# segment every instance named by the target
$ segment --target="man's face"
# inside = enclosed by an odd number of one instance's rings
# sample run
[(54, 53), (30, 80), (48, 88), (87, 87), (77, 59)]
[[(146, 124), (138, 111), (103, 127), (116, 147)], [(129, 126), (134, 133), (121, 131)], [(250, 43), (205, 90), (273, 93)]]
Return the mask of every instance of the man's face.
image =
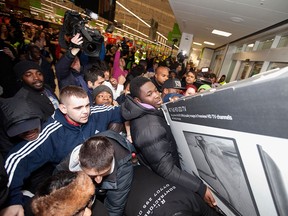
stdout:
[(44, 79), (43, 75), (39, 70), (35, 69), (30, 69), (24, 73), (22, 77), (23, 82), (30, 87), (36, 90), (42, 90), (44, 86)]
[(138, 99), (140, 100), (139, 102), (148, 104), (156, 108), (159, 108), (163, 102), (161, 97), (160, 94), (157, 89), (153, 83), (149, 81), (150, 82), (147, 82), (143, 85), (140, 88), (140, 94)]
[(80, 72), (81, 66), (79, 58), (76, 56), (71, 65), (71, 69), (72, 68), (77, 71)]
[(103, 77), (99, 76), (98, 76), (97, 80), (93, 83), (90, 81), (88, 81), (88, 87), (92, 89), (94, 89), (99, 86), (102, 85), (105, 80)]
[(105, 91), (101, 92), (95, 97), (95, 104), (98, 105), (112, 105), (113, 99), (111, 94)]
[(112, 163), (110, 166), (102, 170), (98, 171), (94, 170), (96, 169), (91, 168), (91, 169), (89, 168), (81, 167), (84, 172), (98, 184), (102, 183), (103, 177), (107, 176), (111, 173), (112, 165)]
[(113, 87), (117, 87), (118, 83), (116, 79), (113, 77), (111, 77), (110, 80), (110, 82)]
[(31, 51), (31, 58), (34, 60), (38, 60), (38, 62), (41, 58), (41, 53), (39, 49), (35, 48), (34, 47)]
[(182, 70), (182, 66), (180, 65), (178, 65), (176, 69), (176, 72), (180, 72)]
[(158, 68), (156, 73), (155, 76), (156, 79), (158, 83), (160, 83), (162, 86), (163, 84), (169, 77), (169, 73), (168, 69), (167, 69), (163, 67), (159, 68)]
[(173, 93), (177, 94), (181, 94), (181, 90), (179, 89), (172, 88), (168, 88), (167, 90), (167, 94)]
[(104, 79), (108, 81), (109, 81), (110, 77), (110, 72), (108, 71), (104, 71)]
[(40, 131), (40, 127), (38, 128), (36, 128), (32, 130), (27, 131), (18, 135), (18, 137), (19, 137), (27, 141), (32, 141), (36, 139), (39, 135)]
[(60, 104), (59, 107), (63, 114), (67, 114), (65, 115), (71, 120), (79, 124), (83, 124), (87, 123), (90, 112), (90, 105), (88, 96), (84, 98), (80, 98), (73, 96), (71, 96), (64, 101), (63, 104)]

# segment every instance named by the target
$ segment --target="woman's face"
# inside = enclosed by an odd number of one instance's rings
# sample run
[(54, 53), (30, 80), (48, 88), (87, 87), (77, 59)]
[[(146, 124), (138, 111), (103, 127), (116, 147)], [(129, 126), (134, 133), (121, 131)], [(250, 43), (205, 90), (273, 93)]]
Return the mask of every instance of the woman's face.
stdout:
[(191, 72), (187, 73), (185, 80), (186, 80), (186, 84), (193, 84), (196, 80), (196, 79), (195, 75)]
[(2, 24), (1, 27), (1, 32), (7, 32), (7, 26), (4, 24)]
[(120, 58), (120, 65), (121, 67), (125, 67), (126, 63), (124, 59), (122, 58)]
[(104, 92), (100, 92), (95, 98), (95, 104), (98, 105), (112, 105), (113, 99), (112, 95), (110, 93), (103, 91)]

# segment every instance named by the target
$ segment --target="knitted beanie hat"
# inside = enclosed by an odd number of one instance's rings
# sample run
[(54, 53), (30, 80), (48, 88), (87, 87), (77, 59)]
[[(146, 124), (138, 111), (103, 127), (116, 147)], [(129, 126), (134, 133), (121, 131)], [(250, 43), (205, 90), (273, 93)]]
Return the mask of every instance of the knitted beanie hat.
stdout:
[(113, 98), (113, 94), (112, 90), (107, 86), (105, 85), (101, 85), (97, 87), (93, 90), (92, 97), (93, 95), (93, 101), (96, 97), (96, 96), (102, 92), (108, 92)]
[(21, 80), (23, 75), (29, 70), (31, 69), (35, 69), (41, 72), (42, 74), (42, 70), (40, 66), (36, 63), (32, 61), (26, 60), (22, 61), (21, 61), (15, 65), (13, 69), (14, 69), (14, 73), (15, 72), (18, 79)]
[(201, 85), (198, 89), (198, 93), (199, 92), (202, 90), (207, 90), (211, 89), (211, 86), (207, 84), (205, 84)]

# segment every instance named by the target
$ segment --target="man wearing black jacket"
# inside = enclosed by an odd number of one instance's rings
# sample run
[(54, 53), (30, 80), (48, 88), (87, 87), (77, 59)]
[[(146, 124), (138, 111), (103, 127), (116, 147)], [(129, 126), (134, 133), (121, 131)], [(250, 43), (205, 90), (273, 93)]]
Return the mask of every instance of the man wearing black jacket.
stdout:
[(212, 207), (216, 205), (215, 200), (209, 188), (196, 176), (188, 173), (181, 169), (179, 156), (176, 143), (170, 128), (165, 119), (163, 112), (159, 109), (163, 103), (160, 94), (154, 84), (148, 79), (144, 77), (137, 77), (132, 80), (130, 84), (130, 89), (131, 95), (128, 95), (124, 103), (121, 107), (122, 116), (128, 121), (130, 121), (132, 139), (139, 156), (140, 163), (151, 169), (156, 173), (164, 178), (181, 185), (192, 191), (197, 193)]
[(22, 83), (22, 87), (15, 95), (16, 98), (23, 98), (32, 103), (42, 112), (44, 117), (44, 121), (50, 117), (58, 107), (59, 105), (58, 99), (53, 90), (49, 86), (44, 84), (44, 76), (41, 68), (37, 63), (30, 61), (24, 60), (16, 64), (13, 68), (18, 78)]

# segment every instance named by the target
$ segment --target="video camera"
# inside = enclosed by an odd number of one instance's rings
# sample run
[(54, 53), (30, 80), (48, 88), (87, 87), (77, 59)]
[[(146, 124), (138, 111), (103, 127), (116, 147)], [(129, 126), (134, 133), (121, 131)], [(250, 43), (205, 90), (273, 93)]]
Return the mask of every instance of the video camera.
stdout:
[[(86, 15), (84, 19), (78, 12), (74, 11), (69, 11), (69, 10), (65, 12), (65, 13), (63, 25), (60, 31), (59, 36), (59, 42), (60, 46), (66, 49), (68, 49), (71, 45), (67, 40), (66, 41), (66, 36), (71, 37), (78, 33), (82, 34), (83, 39), (83, 43), (80, 47), (87, 56), (95, 57), (99, 57), (102, 46), (104, 39), (100, 32), (98, 30), (94, 29), (87, 28), (85, 25), (92, 18), (89, 16), (89, 12), (87, 9), (85, 12), (87, 16)], [(75, 47), (77, 45), (72, 45), (73, 46)]]

